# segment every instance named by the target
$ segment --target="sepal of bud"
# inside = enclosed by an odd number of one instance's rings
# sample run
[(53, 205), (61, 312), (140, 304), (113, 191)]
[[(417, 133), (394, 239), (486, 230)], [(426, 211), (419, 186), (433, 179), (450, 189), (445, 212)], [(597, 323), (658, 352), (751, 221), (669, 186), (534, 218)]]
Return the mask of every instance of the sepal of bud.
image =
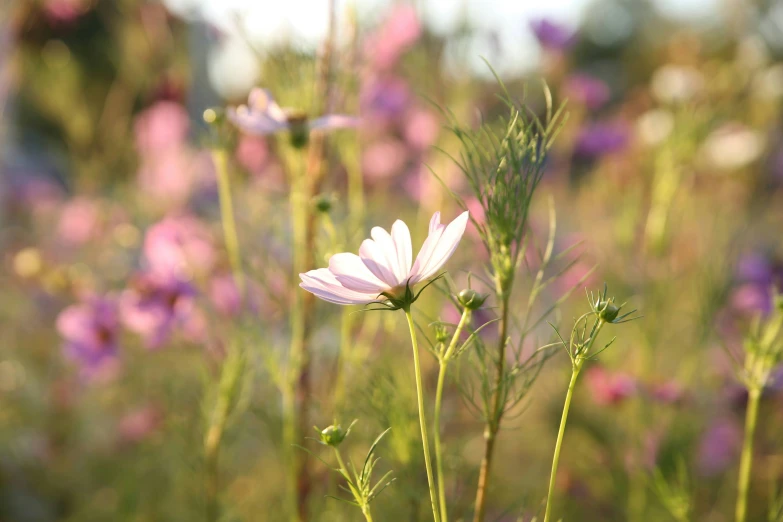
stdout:
[(611, 301), (607, 300), (601, 300), (596, 303), (596, 311), (601, 320), (608, 323), (611, 323), (617, 318), (620, 311), (620, 308)]
[(472, 289), (464, 289), (457, 294), (457, 299), (460, 304), (461, 305), (469, 310), (474, 311), (480, 308), (486, 300), (488, 296), (487, 294), (481, 294)]
[(434, 326), (435, 334), (435, 338), (438, 343), (445, 343), (450, 340), (450, 335), (448, 329), (444, 325), (440, 323), (436, 323)]
[(317, 427), (313, 427), (318, 433), (320, 443), (327, 446), (338, 447), (349, 434), (356, 421), (355, 419), (348, 427), (347, 429), (343, 429), (340, 424), (331, 425), (321, 430)]

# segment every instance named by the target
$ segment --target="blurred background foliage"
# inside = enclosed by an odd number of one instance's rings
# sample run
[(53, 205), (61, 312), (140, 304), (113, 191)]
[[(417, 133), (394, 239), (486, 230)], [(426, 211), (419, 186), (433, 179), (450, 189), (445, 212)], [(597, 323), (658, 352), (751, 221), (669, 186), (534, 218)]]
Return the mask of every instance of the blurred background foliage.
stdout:
[[(433, 2), (337, 3), (329, 99), (318, 99), (316, 85), (324, 38), (299, 38), (296, 30), (274, 40), (262, 40), (243, 19), (243, 5), (228, 4), (219, 23), (194, 5), (137, 0), (23, 0), (0, 5), (0, 422), (0, 521), (199, 520), (205, 511), (202, 446), (210, 388), (230, 339), (242, 339), (250, 355), (238, 406), (229, 419), (220, 469), (224, 520), (283, 520), (285, 490), (276, 367), (287, 349), (287, 307), (297, 287), (291, 282), (286, 149), (279, 141), (230, 132), (230, 167), (249, 295), (244, 301), (231, 278), (221, 234), (211, 135), (201, 116), (205, 108), (241, 104), (254, 84), (270, 89), (283, 107), (361, 115), (362, 127), (330, 136), (325, 148), (326, 173), (317, 200), (315, 259), (320, 267), (333, 252), (354, 251), (371, 226), (406, 218), (417, 245), (434, 210), (453, 216), (457, 208), (430, 170), (458, 194), (468, 195), (464, 181), (446, 153), (458, 152), (457, 139), (443, 129), (443, 106), (465, 124), (492, 120), (502, 109), (495, 80), (477, 57), (481, 54), (499, 71), (511, 93), (542, 115), (544, 79), (558, 104), (566, 100), (570, 116), (551, 154), (531, 215), (531, 268), (549, 230), (549, 199), (557, 210), (557, 252), (578, 243), (562, 262), (574, 265), (542, 295), (542, 310), (575, 287), (579, 287), (551, 319), (565, 328), (587, 307), (582, 288), (608, 286), (645, 315), (618, 332), (618, 343), (587, 369), (572, 411), (557, 484), (564, 521), (731, 520), (746, 397), (725, 350), (737, 352), (750, 317), (770, 312), (772, 287), (783, 280), (783, 6), (773, 0), (714, 0), (699, 17), (675, 16), (653, 0), (589, 0), (566, 22), (531, 11), (526, 19), (507, 2)], [(347, 451), (359, 460), (379, 432), (393, 426), (377, 450), (384, 471), (394, 468), (397, 481), (373, 504), (377, 520), (429, 520), (406, 332), (393, 314), (355, 314), (347, 324), (337, 307), (318, 302), (310, 338), (312, 356), (310, 418), (317, 426), (358, 418)], [(541, 511), (569, 361), (561, 353), (553, 358), (500, 432), (487, 520), (526, 521)], [(444, 411), (448, 495), (454, 520), (470, 517), (482, 445), (481, 424), (460, 395), (461, 368), (447, 389)], [(783, 471), (781, 374), (763, 394), (749, 520), (780, 520), (767, 513)], [(93, 352), (74, 354), (61, 313), (75, 303), (92, 303), (96, 295), (120, 304), (105, 315)], [(311, 457), (306, 461), (312, 481), (306, 511), (311, 521), (354, 520), (358, 514), (323, 495), (337, 493), (336, 480)], [(469, 230), (448, 269), (458, 287), (485, 262), (477, 234)], [(187, 287), (150, 290), (149, 272), (156, 263), (176, 263)], [(420, 323), (459, 319), (434, 291), (422, 298)], [(493, 11), (526, 36), (519, 41), (475, 17), (475, 9)], [(323, 1), (295, 5), (327, 27)], [(531, 335), (529, 350), (552, 340), (546, 324)], [(518, 297), (522, 311), (531, 282), (524, 267)], [(435, 361), (424, 355), (427, 388), (434, 387)], [(283, 16), (259, 1), (252, 18)], [(338, 366), (346, 386), (340, 403), (334, 393)], [(446, 29), (436, 21), (441, 12), (456, 20)]]

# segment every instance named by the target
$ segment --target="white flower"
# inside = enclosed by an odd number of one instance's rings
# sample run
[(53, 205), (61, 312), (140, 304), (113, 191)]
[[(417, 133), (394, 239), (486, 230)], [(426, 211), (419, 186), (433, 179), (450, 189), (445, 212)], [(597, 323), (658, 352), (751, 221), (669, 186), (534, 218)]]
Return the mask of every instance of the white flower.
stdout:
[(440, 223), (440, 212), (434, 213), (429, 226), (429, 233), (414, 263), (412, 259), (411, 235), (404, 221), (396, 220), (391, 229), (391, 234), (381, 227), (374, 227), (371, 232), (372, 239), (364, 240), (357, 255), (350, 253), (339, 253), (330, 258), (329, 267), (310, 271), (301, 275), (301, 287), (326, 301), (342, 305), (363, 304), (386, 301), (389, 296), (404, 299), (414, 285), (434, 278), (454, 252), (466, 229), (469, 215), (466, 210), (447, 226)]
[(297, 132), (321, 129), (325, 130), (355, 126), (359, 123), (357, 118), (343, 115), (327, 115), (309, 120), (305, 114), (294, 109), (279, 107), (268, 90), (256, 88), (249, 93), (248, 104), (227, 110), (227, 116), (232, 122), (243, 130), (252, 134), (261, 135), (271, 134), (288, 130)]

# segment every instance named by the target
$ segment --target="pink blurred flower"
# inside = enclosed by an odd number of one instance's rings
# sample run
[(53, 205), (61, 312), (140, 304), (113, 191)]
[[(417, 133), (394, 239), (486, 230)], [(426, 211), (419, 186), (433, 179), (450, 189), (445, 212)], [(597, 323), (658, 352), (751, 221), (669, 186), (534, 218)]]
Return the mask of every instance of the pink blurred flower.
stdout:
[(142, 155), (157, 154), (172, 149), (178, 149), (186, 144), (190, 125), (189, 117), (185, 108), (178, 103), (167, 101), (160, 101), (145, 110), (138, 115), (134, 127), (137, 148)]
[(375, 120), (391, 120), (401, 117), (410, 105), (412, 97), (408, 84), (403, 78), (387, 75), (372, 77), (362, 83), (360, 94), (360, 110), (363, 117)]
[[(236, 316), (242, 312), (244, 300), (234, 280), (233, 274), (220, 274), (215, 276), (210, 280), (209, 287), (209, 296), (212, 303), (218, 312), (227, 316)], [(246, 280), (246, 298), (252, 310), (257, 310), (259, 303), (259, 294), (256, 287)]]
[(414, 109), (407, 117), (404, 126), (404, 135), (407, 143), (413, 148), (420, 151), (425, 151), (435, 143), (438, 137), (441, 127), (437, 118), (430, 110)]
[(650, 387), (649, 393), (652, 399), (658, 402), (666, 404), (676, 404), (681, 402), (685, 396), (685, 391), (680, 384), (674, 381), (667, 381), (665, 382), (656, 384)]
[(195, 303), (196, 290), (191, 284), (172, 275), (157, 272), (140, 274), (122, 294), (120, 300), (120, 309), (123, 322), (127, 328), (141, 336), (148, 348), (158, 349), (168, 342), (175, 331), (182, 331), (187, 339), (196, 341), (203, 340), (204, 329), (203, 318)]
[(51, 22), (55, 24), (70, 24), (87, 12), (90, 6), (84, 0), (46, 0), (43, 5), (44, 16)]
[(91, 379), (113, 373), (117, 366), (118, 339), (120, 326), (116, 300), (106, 297), (91, 297), (78, 304), (72, 305), (64, 309), (59, 315), (56, 322), (57, 330), (64, 340), (63, 350), (66, 357), (76, 362), (81, 367), (83, 377)]
[(57, 227), (58, 237), (68, 244), (73, 245), (80, 245), (89, 241), (95, 237), (98, 231), (100, 216), (98, 205), (93, 201), (86, 198), (80, 197), (71, 200), (64, 205), (61, 212)]
[(141, 442), (160, 428), (163, 420), (163, 412), (157, 407), (151, 405), (147, 405), (132, 411), (123, 415), (119, 421), (117, 428), (118, 439), (121, 444), (136, 444)]
[(421, 23), (414, 7), (400, 4), (394, 7), (386, 20), (377, 31), (368, 41), (365, 49), (367, 57), (374, 68), (384, 70), (392, 68), (397, 62), (403, 53), (409, 49), (420, 38), (422, 30)]
[(256, 175), (262, 173), (269, 161), (269, 147), (265, 139), (260, 137), (249, 135), (241, 135), (235, 152), (238, 163), (249, 172)]
[(395, 139), (390, 138), (388, 139), (380, 140), (368, 146), (365, 150), (362, 156), (362, 170), (366, 178), (370, 180), (381, 180), (389, 178), (401, 172), (408, 163), (408, 150), (403, 143)]
[(177, 276), (186, 279), (195, 274), (203, 274), (209, 272), (214, 265), (216, 256), (211, 234), (204, 224), (192, 216), (183, 215), (174, 217), (168, 217), (149, 228), (145, 237), (143, 251), (150, 270), (153, 272)]
[(584, 105), (588, 108), (594, 110), (599, 108), (605, 104), (610, 98), (611, 93), (607, 84), (600, 79), (584, 74), (576, 74), (568, 78), (564, 87), (565, 94), (568, 98)]
[(178, 207), (186, 203), (191, 194), (194, 183), (194, 171), (197, 166), (190, 150), (183, 148), (175, 148), (165, 150), (143, 160), (137, 174), (140, 191), (157, 201), (164, 203), (169, 207)]
[(635, 379), (629, 375), (624, 373), (610, 373), (604, 367), (596, 365), (589, 368), (586, 375), (586, 383), (592, 394), (593, 400), (600, 405), (616, 405), (623, 402), (637, 392), (637, 384)]

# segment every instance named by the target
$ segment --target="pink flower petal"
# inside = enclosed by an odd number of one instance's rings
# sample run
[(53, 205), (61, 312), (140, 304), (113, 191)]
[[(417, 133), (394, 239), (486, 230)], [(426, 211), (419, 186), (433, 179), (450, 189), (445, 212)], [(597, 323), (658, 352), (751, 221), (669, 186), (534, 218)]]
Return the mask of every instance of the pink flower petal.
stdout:
[(322, 299), (337, 304), (366, 304), (375, 301), (377, 294), (368, 294), (354, 291), (344, 288), (335, 277), (328, 269), (323, 268), (316, 270), (312, 270), (306, 273), (300, 275), (302, 282), (299, 286)]
[(326, 115), (312, 120), (308, 123), (311, 130), (326, 129), (349, 128), (358, 126), (360, 122), (360, 118), (344, 115)]
[(434, 227), (433, 233), (428, 237), (423, 246), (412, 269), (411, 280), (413, 284), (426, 280), (434, 276), (443, 266), (453, 254), (466, 229), (469, 215), (467, 211), (461, 214), (447, 226), (437, 225), (440, 219), (433, 216), (430, 226), (431, 231)]
[(331, 257), (329, 261), (329, 269), (342, 286), (353, 291), (376, 295), (389, 289), (390, 286), (374, 275), (362, 261), (360, 257), (351, 253), (339, 253)]

